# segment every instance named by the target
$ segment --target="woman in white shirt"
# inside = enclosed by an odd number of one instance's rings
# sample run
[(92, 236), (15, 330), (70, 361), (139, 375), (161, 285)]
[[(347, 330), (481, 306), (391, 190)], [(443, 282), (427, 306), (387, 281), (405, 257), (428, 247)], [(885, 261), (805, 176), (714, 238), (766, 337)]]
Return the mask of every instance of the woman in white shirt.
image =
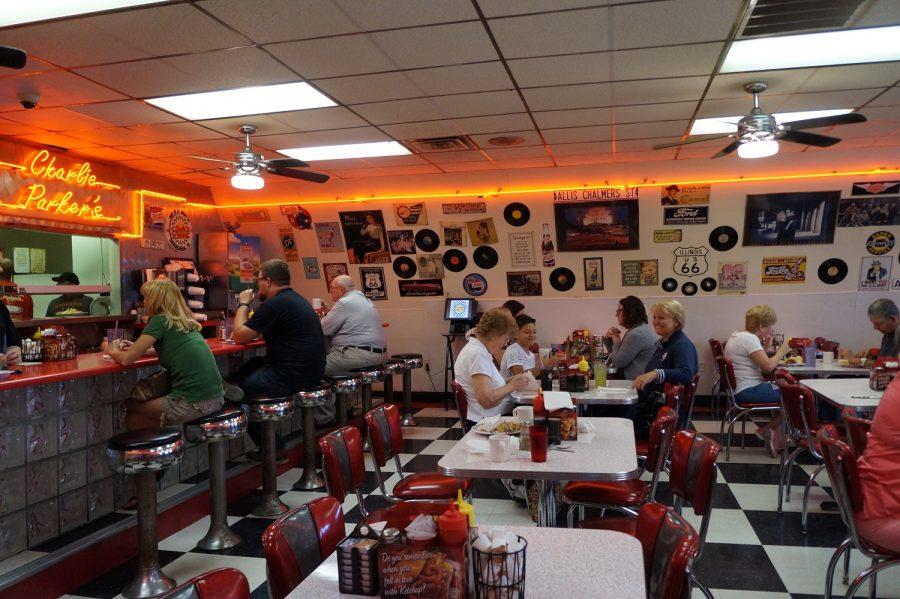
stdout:
[(513, 405), (509, 395), (512, 391), (524, 389), (528, 383), (528, 377), (523, 374), (513, 375), (508, 382), (502, 377), (492, 358), (492, 354), (498, 351), (516, 332), (516, 324), (509, 312), (502, 308), (493, 308), (484, 313), (475, 328), (475, 332), (458, 355), (454, 365), (455, 379), (461, 386), (465, 392), (468, 404), (467, 420), (477, 422), (488, 417), (501, 415), (512, 410)]
[(500, 371), (501, 375), (505, 380), (514, 375), (530, 372), (535, 378), (539, 377), (542, 369), (555, 367), (559, 360), (550, 356), (546, 361), (541, 359), (538, 352), (532, 351), (536, 344), (536, 323), (535, 319), (525, 314), (520, 314), (514, 318), (519, 329), (516, 335), (516, 341), (510, 344), (505, 351), (502, 358)]
[[(770, 347), (777, 317), (773, 309), (766, 305), (759, 305), (748, 310), (745, 316), (746, 330), (732, 333), (724, 348), (724, 353), (732, 362), (736, 381), (735, 400), (738, 404), (763, 403), (776, 403), (780, 401), (780, 393), (776, 385), (763, 379), (763, 374), (768, 374), (774, 371), (781, 360), (790, 350), (786, 342), (769, 358), (764, 348)], [(783, 445), (780, 429), (782, 419), (780, 413), (766, 425), (756, 431), (756, 435), (767, 441), (768, 448), (774, 458)]]

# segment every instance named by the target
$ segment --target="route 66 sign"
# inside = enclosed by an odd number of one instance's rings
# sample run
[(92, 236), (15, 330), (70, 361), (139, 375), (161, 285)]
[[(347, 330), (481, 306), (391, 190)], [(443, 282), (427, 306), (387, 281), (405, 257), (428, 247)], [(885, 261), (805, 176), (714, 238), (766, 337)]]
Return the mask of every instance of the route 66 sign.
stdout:
[(691, 277), (702, 275), (707, 272), (709, 267), (707, 257), (709, 249), (703, 245), (699, 247), (679, 247), (674, 251), (675, 257), (675, 261), (673, 267), (675, 274), (684, 276)]

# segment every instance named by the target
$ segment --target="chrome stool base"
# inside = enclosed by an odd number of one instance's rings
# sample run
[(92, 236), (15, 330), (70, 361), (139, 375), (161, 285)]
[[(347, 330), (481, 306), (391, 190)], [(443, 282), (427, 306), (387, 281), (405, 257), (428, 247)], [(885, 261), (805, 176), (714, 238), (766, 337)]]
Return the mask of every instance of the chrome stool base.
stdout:
[[(301, 406), (304, 450), (303, 457), (304, 469), (298, 481), (292, 486), (293, 490), (302, 491), (308, 491), (320, 489), (325, 486), (325, 481), (319, 474), (316, 467), (316, 454), (314, 416), (314, 404), (301, 400)], [(327, 395), (323, 395), (322, 401), (327, 400)]]
[(122, 589), (122, 596), (126, 599), (141, 599), (155, 597), (175, 587), (176, 581), (162, 572), (158, 559), (156, 520), (157, 520), (157, 500), (156, 475), (155, 471), (144, 471), (135, 475), (136, 490), (138, 498), (137, 518), (138, 522), (138, 569), (131, 581)]
[(289, 510), (288, 506), (281, 501), (277, 492), (277, 476), (275, 458), (276, 451), (275, 442), (275, 420), (267, 420), (262, 422), (262, 445), (261, 449), (262, 465), (262, 496), (259, 503), (251, 512), (254, 516), (277, 516)]
[(405, 361), (405, 366), (402, 371), (403, 391), (402, 389), (403, 404), (401, 414), (401, 426), (406, 427), (417, 426), (413, 416), (412, 397), (412, 369), (421, 368), (425, 362), (421, 354), (398, 354), (391, 357)]

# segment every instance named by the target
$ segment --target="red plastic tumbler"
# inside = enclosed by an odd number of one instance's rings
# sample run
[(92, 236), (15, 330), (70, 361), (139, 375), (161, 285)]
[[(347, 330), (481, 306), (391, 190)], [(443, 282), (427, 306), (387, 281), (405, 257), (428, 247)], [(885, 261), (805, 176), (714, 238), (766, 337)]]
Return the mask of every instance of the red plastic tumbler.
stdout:
[(546, 462), (548, 445), (548, 426), (530, 426), (529, 429), (531, 444), (531, 457), (532, 461), (541, 463)]

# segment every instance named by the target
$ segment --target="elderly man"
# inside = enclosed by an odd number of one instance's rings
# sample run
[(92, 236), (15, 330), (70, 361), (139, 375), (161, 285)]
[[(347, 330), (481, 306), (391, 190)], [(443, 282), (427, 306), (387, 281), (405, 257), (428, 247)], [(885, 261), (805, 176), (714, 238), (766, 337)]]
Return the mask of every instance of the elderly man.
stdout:
[(877, 300), (870, 305), (867, 312), (873, 327), (883, 335), (882, 343), (879, 352), (879, 356), (897, 357), (898, 351), (898, 336), (900, 336), (900, 312), (897, 305), (893, 301), (889, 299), (882, 298)]

